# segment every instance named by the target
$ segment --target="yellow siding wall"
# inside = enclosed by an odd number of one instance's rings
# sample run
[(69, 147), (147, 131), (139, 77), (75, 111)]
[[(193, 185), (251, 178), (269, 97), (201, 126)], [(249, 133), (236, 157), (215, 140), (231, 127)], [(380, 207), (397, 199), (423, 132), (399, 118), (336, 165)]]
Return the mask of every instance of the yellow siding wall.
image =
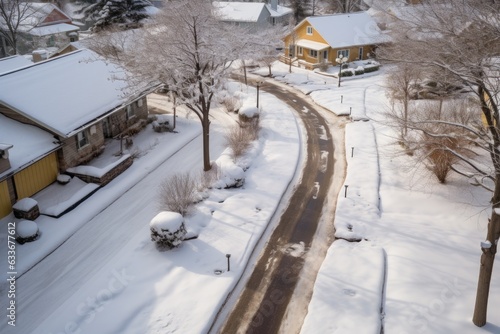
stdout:
[[(285, 40), (285, 50), (288, 50), (289, 44), (296, 44), (297, 40), (304, 39), (316, 42), (328, 44), (313, 27), (312, 35), (307, 35), (307, 27), (312, 25), (306, 20), (294, 30), (294, 34), (291, 34), (285, 37), (284, 42)], [(305, 57), (307, 53), (305, 48), (304, 53)], [(298, 56), (299, 58), (303, 58), (302, 56)]]
[(14, 180), (18, 197), (20, 199), (30, 196), (41, 190), (55, 181), (57, 177), (58, 172), (57, 157), (55, 151), (53, 153), (16, 174), (14, 176)]
[(12, 208), (8, 189), (7, 182), (5, 179), (4, 181), (0, 182), (0, 219), (8, 215), (12, 210)]

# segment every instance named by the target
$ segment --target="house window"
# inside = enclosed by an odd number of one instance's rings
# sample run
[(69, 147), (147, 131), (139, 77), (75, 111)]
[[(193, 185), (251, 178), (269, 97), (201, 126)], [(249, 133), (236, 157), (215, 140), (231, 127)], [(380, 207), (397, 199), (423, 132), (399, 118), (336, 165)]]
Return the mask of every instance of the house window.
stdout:
[(134, 117), (135, 115), (134, 108), (132, 108), (132, 105), (128, 105), (126, 109), (127, 119), (130, 119)]
[(323, 59), (328, 60), (328, 50), (324, 50), (323, 53)]
[(339, 50), (337, 53), (337, 58), (341, 58), (345, 57), (349, 59), (349, 50), (347, 49), (345, 50)]
[(359, 47), (358, 55), (358, 59), (361, 60), (363, 59), (363, 47)]
[(86, 130), (84, 130), (78, 133), (77, 134), (77, 148), (80, 149), (84, 147), (89, 144), (88, 135)]
[(297, 48), (297, 52), (299, 56), (302, 56), (303, 54), (303, 48), (299, 46)]
[(143, 101), (144, 100), (140, 99), (138, 100), (137, 101), (137, 107), (141, 108), (143, 105)]
[(309, 55), (312, 57), (317, 58), (318, 56), (318, 51), (314, 50), (309, 50)]
[(313, 30), (312, 26), (307, 26), (306, 31), (307, 35), (311, 35), (313, 34)]

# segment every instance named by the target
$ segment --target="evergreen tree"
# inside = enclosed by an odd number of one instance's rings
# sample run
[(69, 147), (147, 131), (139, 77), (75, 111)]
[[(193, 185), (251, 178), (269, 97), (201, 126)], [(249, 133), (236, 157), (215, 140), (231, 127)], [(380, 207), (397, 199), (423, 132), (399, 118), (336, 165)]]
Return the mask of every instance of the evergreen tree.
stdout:
[(95, 22), (92, 28), (94, 30), (101, 30), (116, 24), (124, 24), (137, 23), (144, 19), (149, 17), (146, 7), (153, 6), (149, 0), (99, 0), (98, 2), (85, 6), (79, 12), (84, 14), (86, 18), (86, 21), (91, 21)]

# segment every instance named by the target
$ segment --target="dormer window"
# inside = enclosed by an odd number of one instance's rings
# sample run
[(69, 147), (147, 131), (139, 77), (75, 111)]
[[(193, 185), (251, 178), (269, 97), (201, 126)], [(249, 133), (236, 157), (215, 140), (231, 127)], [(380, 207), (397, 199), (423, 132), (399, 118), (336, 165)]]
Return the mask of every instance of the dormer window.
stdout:
[(307, 35), (311, 35), (313, 34), (313, 30), (312, 26), (307, 26), (306, 31)]

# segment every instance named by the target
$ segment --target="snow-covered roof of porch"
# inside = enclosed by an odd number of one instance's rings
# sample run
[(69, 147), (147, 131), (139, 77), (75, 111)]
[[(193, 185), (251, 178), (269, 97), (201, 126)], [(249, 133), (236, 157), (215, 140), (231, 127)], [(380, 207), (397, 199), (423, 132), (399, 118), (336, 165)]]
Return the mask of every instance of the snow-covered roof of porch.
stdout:
[(326, 49), (330, 47), (328, 44), (317, 42), (307, 40), (303, 39), (301, 39), (297, 41), (296, 45), (302, 47), (309, 49), (320, 51)]

